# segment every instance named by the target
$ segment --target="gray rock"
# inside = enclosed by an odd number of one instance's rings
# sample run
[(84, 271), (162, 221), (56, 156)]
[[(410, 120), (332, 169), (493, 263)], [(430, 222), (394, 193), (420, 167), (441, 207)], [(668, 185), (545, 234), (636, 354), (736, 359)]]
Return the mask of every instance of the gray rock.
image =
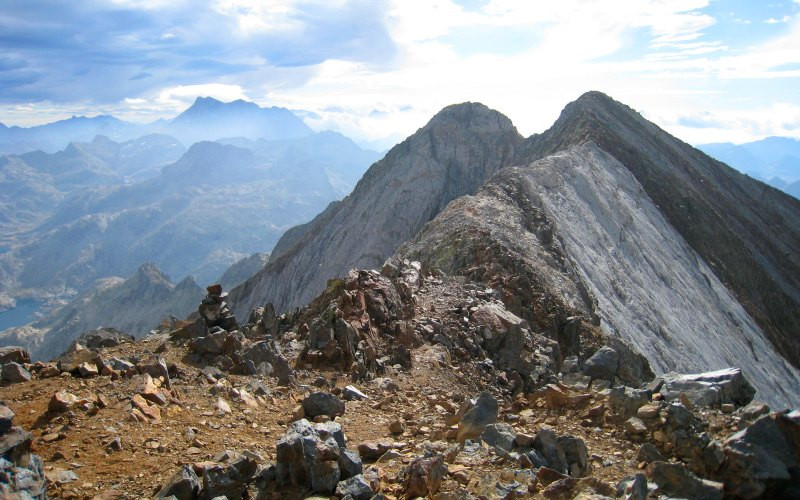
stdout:
[(467, 439), (478, 439), (483, 432), (486, 426), (497, 422), (498, 406), (497, 400), (487, 392), (483, 392), (479, 396), (472, 407), (465, 412), (459, 423), (457, 435), (457, 442), (462, 443)]
[(171, 389), (171, 382), (167, 365), (163, 357), (155, 355), (156, 356), (151, 356), (137, 363), (136, 366), (141, 373), (146, 373), (155, 379), (161, 377), (165, 386)]
[(515, 443), (515, 433), (513, 429), (509, 424), (501, 423), (487, 425), (479, 439), (500, 452), (509, 452), (513, 450)]
[(546, 460), (548, 467), (562, 474), (566, 474), (569, 472), (564, 451), (559, 444), (555, 433), (550, 429), (542, 429), (537, 434), (533, 444), (534, 449), (539, 452), (542, 457)]
[(123, 372), (127, 371), (136, 367), (134, 364), (127, 360), (115, 357), (110, 360), (111, 367), (115, 370)]
[(663, 461), (665, 460), (661, 453), (657, 447), (651, 443), (643, 443), (640, 447), (638, 451), (636, 460), (639, 462), (650, 462)]
[(588, 475), (591, 470), (591, 465), (587, 448), (584, 441), (580, 438), (572, 436), (559, 436), (557, 439), (557, 444), (563, 451), (569, 475), (575, 478), (580, 478)]
[(321, 415), (326, 415), (332, 418), (336, 416), (343, 415), (345, 411), (345, 404), (336, 396), (329, 393), (318, 392), (308, 395), (302, 402), (302, 406), (306, 417), (311, 418)]
[(584, 362), (583, 373), (593, 378), (613, 381), (617, 372), (619, 359), (617, 352), (612, 347), (604, 346), (599, 349), (588, 359)]
[(337, 424), (330, 422), (325, 427), (312, 425), (305, 418), (292, 423), (288, 431), (277, 443), (276, 476), (279, 485), (294, 485), (306, 487), (313, 491), (328, 494), (333, 493), (341, 477), (339, 462), (341, 454), (341, 448), (335, 437)]
[(102, 362), (99, 358), (97, 351), (86, 349), (82, 347), (63, 354), (57, 358), (58, 369), (63, 372), (68, 372), (77, 374), (80, 365), (85, 362), (93, 362), (97, 364)]
[(606, 390), (607, 392), (609, 406), (624, 420), (636, 414), (638, 409), (650, 401), (649, 393), (645, 390), (632, 388), (625, 386), (623, 387), (614, 387)]
[(197, 498), (201, 488), (201, 484), (199, 479), (190, 465), (183, 465), (167, 482), (156, 495), (156, 498), (166, 498), (172, 496), (180, 500), (192, 500)]
[(265, 363), (271, 366), (272, 369), (270, 375), (276, 377), (281, 385), (289, 385), (293, 382), (294, 376), (294, 372), (286, 359), (268, 340), (263, 340), (255, 343), (246, 348), (239, 356), (242, 362), (240, 369), (243, 373), (253, 375), (260, 373), (260, 368)]
[(133, 342), (135, 339), (132, 335), (128, 334), (114, 328), (100, 328), (83, 333), (72, 344), (80, 344), (87, 348), (96, 349), (119, 346), (120, 344)]
[(13, 424), (13, 420), (15, 413), (6, 405), (0, 400), (0, 435), (6, 434), (11, 428)]
[(648, 485), (646, 475), (638, 473), (634, 476), (628, 477), (620, 481), (617, 485), (616, 498), (622, 498), (625, 500), (646, 500), (648, 493)]
[(723, 444), (726, 458), (717, 476), (725, 483), (726, 492), (742, 498), (756, 498), (767, 494), (774, 497), (780, 497), (783, 490), (788, 487), (792, 477), (791, 471), (800, 466), (800, 411), (796, 410), (790, 412), (764, 415), (747, 428), (732, 435)]
[(763, 403), (754, 401), (747, 404), (741, 411), (741, 415), (742, 419), (752, 422), (761, 416), (768, 414), (770, 410), (769, 406)]
[(578, 373), (580, 372), (578, 356), (574, 355), (565, 358), (562, 364), (561, 373), (564, 374)]
[(411, 498), (431, 496), (435, 495), (438, 491), (444, 475), (448, 472), (441, 455), (434, 456), (425, 458), (421, 457), (413, 460), (404, 471), (404, 490), (407, 497)]
[(203, 474), (203, 493), (205, 497), (210, 498), (223, 496), (230, 499), (237, 498), (243, 498), (248, 483), (253, 479), (257, 469), (256, 461), (244, 455), (226, 452), (226, 459), (223, 463), (204, 469)]
[(573, 388), (577, 390), (587, 390), (589, 387), (592, 381), (591, 377), (584, 375), (580, 373), (565, 373), (561, 378), (561, 382), (565, 385)]
[(340, 453), (338, 461), (339, 467), (341, 472), (340, 479), (348, 479), (354, 476), (361, 474), (363, 470), (363, 464), (360, 456), (358, 452), (344, 448), (343, 446), (340, 446)]
[(30, 363), (31, 360), (30, 355), (27, 350), (22, 347), (16, 346), (7, 346), (3, 347), (0, 347), (0, 365), (13, 362), (22, 364), (25, 363)]
[(2, 365), (2, 380), (12, 383), (18, 383), (30, 381), (32, 377), (29, 371), (20, 364), (15, 362), (10, 362)]
[(679, 374), (670, 372), (664, 375), (664, 383), (659, 392), (669, 401), (675, 401), (680, 399), (681, 394), (685, 394), (693, 406), (717, 407), (725, 403), (732, 403), (739, 406), (745, 405), (751, 402), (755, 394), (755, 390), (744, 376), (740, 368), (728, 368), (715, 371), (696, 374)]
[(354, 500), (368, 500), (372, 498), (375, 493), (363, 475), (359, 474), (339, 482), (336, 487), (335, 493), (340, 499), (348, 496)]
[(650, 480), (658, 486), (658, 493), (668, 496), (701, 500), (720, 500), (723, 496), (723, 484), (699, 478), (689, 471), (681, 463), (653, 462), (647, 467), (647, 474)]

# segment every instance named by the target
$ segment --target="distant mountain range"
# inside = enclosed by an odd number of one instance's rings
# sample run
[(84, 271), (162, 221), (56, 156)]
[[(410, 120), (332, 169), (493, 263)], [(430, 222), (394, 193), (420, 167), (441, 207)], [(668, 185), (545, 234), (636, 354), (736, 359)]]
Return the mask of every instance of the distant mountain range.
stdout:
[(99, 134), (118, 142), (124, 142), (150, 134), (164, 134), (173, 136), (186, 145), (201, 141), (237, 137), (271, 140), (294, 139), (310, 135), (314, 132), (299, 118), (286, 108), (275, 107), (263, 108), (254, 103), (241, 100), (225, 103), (210, 97), (198, 97), (190, 107), (171, 120), (161, 120), (148, 124), (139, 124), (123, 121), (108, 115), (89, 117), (77, 116), (51, 123), (32, 127), (7, 126), (0, 123), (0, 154), (18, 154), (38, 150), (49, 153), (54, 153), (63, 149), (73, 142), (90, 142)]
[(769, 137), (761, 140), (737, 145), (730, 143), (715, 143), (699, 145), (698, 148), (707, 154), (743, 172), (791, 195), (800, 200), (800, 141), (791, 138), (779, 137)]
[[(109, 117), (79, 118), (28, 129), (0, 128), (0, 143), (11, 137), (18, 148), (41, 140), (50, 144), (70, 140), (63, 148), (53, 153), (39, 150), (0, 156), (0, 305), (12, 308), (16, 299), (31, 298), (57, 303), (92, 289), (96, 280), (131, 275), (147, 261), (180, 281), (189, 276), (204, 284), (217, 280), (230, 265), (257, 252), (269, 251), (285, 229), (308, 221), (330, 203), (347, 195), (369, 165), (380, 157), (378, 153), (361, 149), (349, 139), (335, 132), (315, 133), (289, 111), (278, 108), (264, 108), (242, 101), (224, 103), (208, 98), (201, 98), (175, 119), (157, 124), (158, 132), (130, 139), (126, 136), (146, 130)], [(224, 277), (226, 281), (249, 276), (263, 266), (264, 256), (255, 256)], [(49, 330), (61, 331), (52, 318), (44, 318)], [(84, 141), (75, 139), (102, 132)]]

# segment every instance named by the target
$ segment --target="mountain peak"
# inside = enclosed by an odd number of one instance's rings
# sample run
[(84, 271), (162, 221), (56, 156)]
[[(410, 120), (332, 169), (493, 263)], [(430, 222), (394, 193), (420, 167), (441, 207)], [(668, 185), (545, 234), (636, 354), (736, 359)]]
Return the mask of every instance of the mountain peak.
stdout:
[(452, 124), (457, 124), (465, 126), (469, 128), (490, 129), (495, 131), (502, 130), (512, 131), (516, 129), (510, 119), (501, 113), (481, 103), (475, 102), (465, 102), (448, 106), (439, 111), (428, 123), (428, 127), (438, 126)]

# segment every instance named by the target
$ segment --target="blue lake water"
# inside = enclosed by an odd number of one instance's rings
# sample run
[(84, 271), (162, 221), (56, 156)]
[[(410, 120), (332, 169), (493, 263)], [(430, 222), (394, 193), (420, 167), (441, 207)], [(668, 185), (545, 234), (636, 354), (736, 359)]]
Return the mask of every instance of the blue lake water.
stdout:
[(40, 308), (43, 302), (33, 299), (21, 299), (17, 301), (17, 307), (6, 311), (0, 312), (0, 331), (13, 327), (20, 326), (32, 322), (35, 318), (35, 314)]
[(5, 253), (11, 250), (11, 248), (9, 247), (4, 246), (0, 246), (0, 254)]

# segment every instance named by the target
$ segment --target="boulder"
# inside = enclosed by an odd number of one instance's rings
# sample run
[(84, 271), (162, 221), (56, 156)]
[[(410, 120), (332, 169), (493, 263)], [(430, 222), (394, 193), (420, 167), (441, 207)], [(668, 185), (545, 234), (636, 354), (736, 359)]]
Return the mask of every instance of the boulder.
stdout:
[(102, 348), (115, 347), (124, 343), (134, 342), (135, 338), (131, 335), (114, 328), (99, 328), (84, 333), (75, 340), (69, 350), (73, 349), (75, 344), (79, 344), (90, 349), (98, 349)]
[[(333, 493), (342, 476), (340, 462), (344, 445), (344, 436), (338, 423), (330, 422), (314, 425), (305, 419), (301, 419), (292, 423), (289, 429), (277, 443), (276, 476), (279, 485), (292, 485), (305, 487), (315, 492), (327, 494)], [(354, 458), (350, 454), (349, 459)]]
[(13, 424), (13, 419), (15, 414), (4, 402), (0, 401), (0, 435), (7, 433), (11, 428)]
[(661, 453), (657, 447), (651, 443), (643, 443), (640, 447), (638, 451), (636, 460), (639, 462), (649, 462), (663, 461), (665, 460)]
[(336, 416), (343, 415), (345, 411), (345, 404), (336, 396), (329, 393), (317, 392), (309, 395), (302, 401), (302, 405), (305, 416), (312, 419), (317, 416), (321, 415), (325, 415), (332, 418)]
[(201, 484), (199, 479), (190, 465), (183, 465), (167, 482), (156, 495), (156, 498), (165, 498), (173, 496), (178, 500), (192, 500), (197, 498), (201, 488)]
[(604, 346), (599, 349), (588, 359), (584, 363), (583, 371), (584, 375), (590, 376), (594, 379), (599, 379), (613, 381), (618, 369), (619, 358), (616, 350), (608, 346)]
[(481, 435), (487, 425), (493, 424), (497, 421), (498, 409), (498, 402), (492, 395), (487, 392), (483, 392), (479, 396), (464, 414), (459, 423), (457, 434), (457, 442), (462, 443), (467, 439), (478, 439)]
[(404, 471), (404, 490), (407, 498), (425, 497), (435, 495), (438, 491), (442, 480), (447, 472), (447, 468), (441, 455), (434, 455), (436, 456), (425, 458), (417, 458), (413, 460)]
[(754, 498), (766, 496), (778, 498), (783, 496), (785, 491), (797, 477), (792, 474), (800, 465), (800, 411), (796, 410), (789, 412), (761, 416), (749, 427), (730, 436), (723, 444), (725, 460), (717, 476), (725, 483), (726, 492), (742, 498)]
[(279, 383), (283, 385), (290, 385), (294, 378), (294, 372), (285, 357), (280, 354), (267, 339), (255, 343), (244, 349), (240, 356), (241, 363), (240, 368), (241, 372), (251, 375), (258, 374), (261, 366), (267, 364), (271, 366), (270, 374), (278, 379)]
[(679, 401), (682, 394), (686, 396), (693, 406), (716, 407), (726, 403), (732, 403), (738, 406), (744, 406), (751, 402), (755, 394), (755, 390), (745, 377), (740, 368), (728, 368), (719, 370), (697, 374), (679, 374), (672, 372), (663, 375), (664, 382), (660, 390), (661, 395), (668, 401)]
[(46, 480), (41, 459), (31, 452), (32, 434), (19, 427), (13, 427), (14, 412), (0, 401), (0, 498), (19, 499), (46, 499)]
[(559, 436), (557, 439), (557, 444), (563, 451), (567, 466), (568, 474), (574, 478), (580, 478), (586, 476), (591, 470), (591, 465), (587, 448), (584, 441), (580, 438), (572, 436)]
[(167, 365), (163, 357), (159, 356), (151, 356), (137, 363), (136, 366), (141, 373), (148, 373), (153, 379), (162, 378), (163, 383), (166, 388), (171, 389), (171, 382)]
[(625, 500), (647, 500), (648, 492), (648, 484), (646, 476), (638, 472), (636, 475), (627, 477), (622, 480), (617, 484), (616, 491), (616, 498), (621, 498)]
[(556, 434), (550, 429), (545, 429), (539, 430), (533, 443), (533, 447), (541, 456), (546, 462), (548, 467), (562, 474), (566, 474), (569, 472), (566, 457), (563, 449), (560, 445)]
[(350, 497), (354, 500), (368, 500), (372, 498), (375, 493), (363, 475), (359, 474), (339, 482), (334, 493), (340, 498)]
[(257, 469), (257, 462), (245, 454), (226, 451), (215, 457), (218, 463), (203, 470), (203, 493), (205, 497), (210, 498), (225, 497), (230, 499), (235, 498), (243, 498), (248, 483), (253, 479)]
[(515, 445), (515, 433), (512, 427), (505, 423), (498, 423), (487, 425), (479, 439), (500, 452), (508, 452), (512, 451)]
[(22, 365), (16, 362), (10, 362), (2, 365), (2, 380), (11, 383), (18, 383), (30, 381), (32, 377), (30, 372)]
[(76, 345), (74, 350), (68, 351), (57, 358), (58, 369), (62, 372), (76, 373), (77, 375), (79, 367), (82, 363), (89, 362), (97, 364), (103, 364), (95, 350), (87, 349), (80, 345)]
[(723, 483), (716, 482), (699, 478), (689, 471), (681, 463), (653, 462), (647, 466), (647, 475), (650, 481), (658, 485), (658, 493), (671, 497), (688, 498), (699, 500), (719, 500), (723, 498)]
[(0, 365), (13, 362), (21, 364), (30, 363), (31, 360), (28, 351), (21, 347), (17, 346), (7, 346), (3, 347), (0, 347)]
[(79, 398), (65, 390), (62, 389), (54, 393), (49, 402), (48, 407), (48, 411), (54, 413), (66, 412), (72, 409), (78, 402)]

